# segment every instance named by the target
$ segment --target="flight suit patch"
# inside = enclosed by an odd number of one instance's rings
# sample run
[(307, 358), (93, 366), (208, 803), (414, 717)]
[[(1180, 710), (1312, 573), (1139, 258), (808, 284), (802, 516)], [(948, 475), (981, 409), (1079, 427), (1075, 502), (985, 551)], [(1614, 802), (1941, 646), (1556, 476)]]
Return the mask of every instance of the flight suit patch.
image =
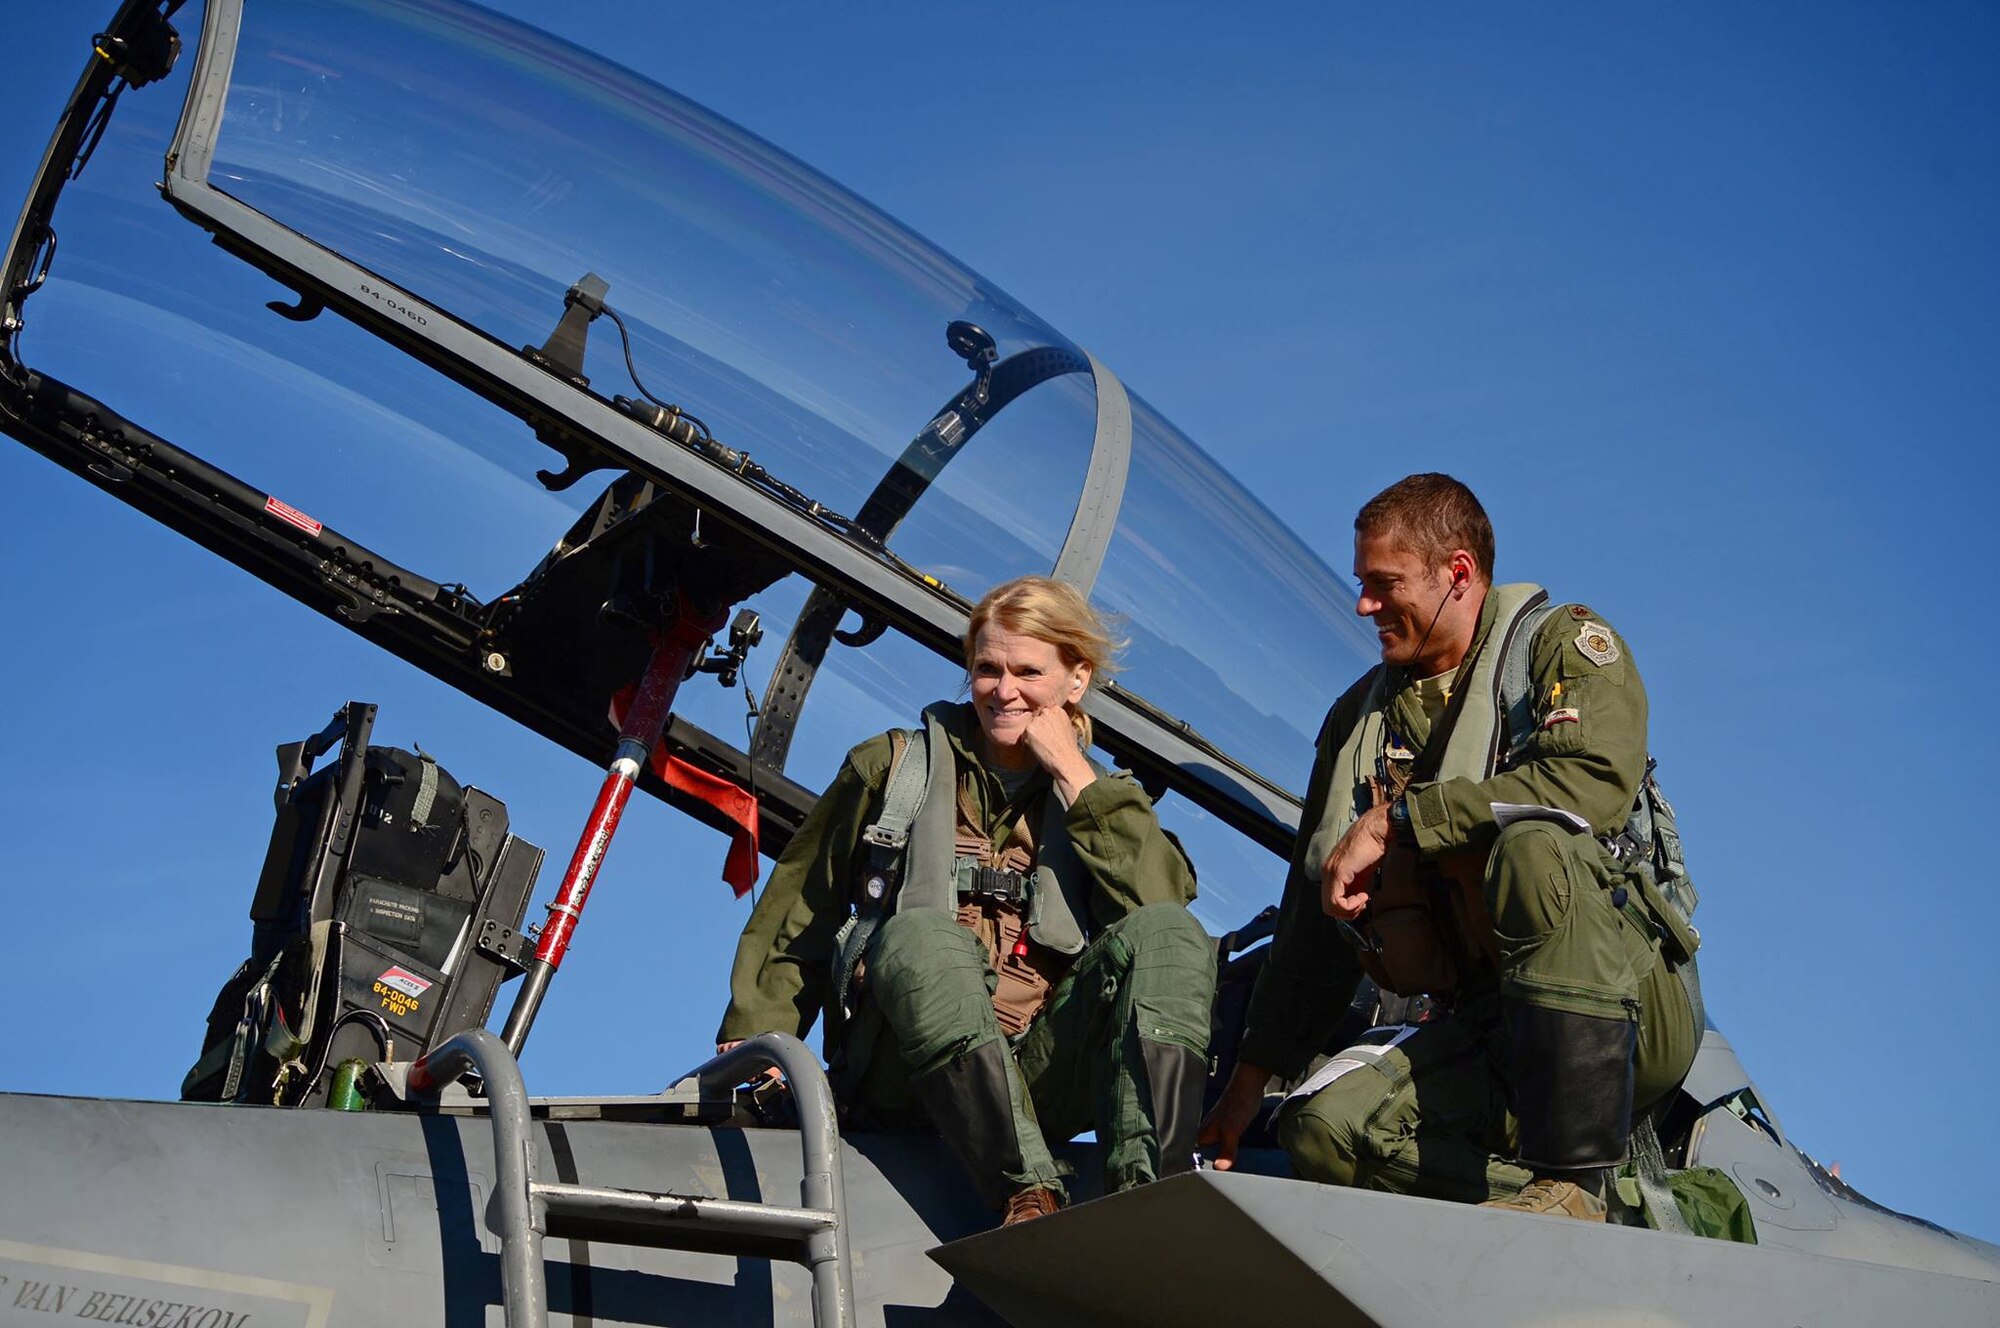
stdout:
[(1575, 641), (1576, 648), (1591, 662), (1601, 667), (1615, 663), (1621, 656), (1621, 651), (1609, 628), (1596, 622), (1585, 621)]
[(1591, 611), (1585, 606), (1581, 604), (1570, 604), (1569, 612), (1573, 619), (1580, 621), (1588, 621), (1592, 616)]
[(1539, 727), (1544, 731), (1563, 723), (1580, 723), (1581, 717), (1580, 710), (1572, 706), (1551, 710), (1546, 716)]

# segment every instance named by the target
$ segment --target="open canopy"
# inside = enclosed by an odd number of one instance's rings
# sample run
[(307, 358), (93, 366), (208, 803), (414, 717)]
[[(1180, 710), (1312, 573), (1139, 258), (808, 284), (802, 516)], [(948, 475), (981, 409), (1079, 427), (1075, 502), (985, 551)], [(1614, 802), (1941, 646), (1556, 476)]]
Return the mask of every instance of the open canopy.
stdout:
[[(577, 749), (611, 741), (599, 694), (631, 653), (594, 640), (591, 615), (536, 611), (535, 591), (570, 558), (568, 599), (594, 606), (639, 555), (629, 518), (646, 506), (644, 554), (759, 610), (771, 638), (744, 668), (765, 690), (760, 731), (743, 736), (767, 789), (821, 787), (848, 745), (962, 685), (955, 644), (970, 601), (1012, 575), (1051, 572), (1088, 588), (1129, 640), (1117, 686), (1092, 702), (1106, 746), (1152, 785), (1192, 799), (1169, 823), (1196, 840), (1229, 825), (1274, 850), (1287, 844), (1314, 733), (1328, 703), (1370, 654), (1341, 580), (1214, 462), (1097, 361), (976, 273), (771, 145), (626, 69), (473, 7), (435, 0), (210, 0), (176, 125), (171, 95), (137, 91), (115, 117), (46, 290), (23, 308), (22, 361), (78, 387), (304, 519), (264, 519), (265, 535), (313, 547), (337, 535), (351, 571), (396, 583), (371, 605), (322, 598), (362, 630)], [(110, 317), (157, 329), (159, 354), (142, 364), (36, 363), (35, 324)], [(702, 731), (743, 733), (743, 698), (708, 687), (685, 689), (677, 738), (741, 779), (743, 755)], [(189, 229), (136, 182), (166, 151), (168, 201), (292, 294), (187, 243)], [(522, 666), (536, 657), (597, 658), (595, 667)], [(192, 4), (174, 18), (193, 45)], [(375, 338), (313, 314), (339, 312)], [(31, 215), (15, 248), (33, 250)]]

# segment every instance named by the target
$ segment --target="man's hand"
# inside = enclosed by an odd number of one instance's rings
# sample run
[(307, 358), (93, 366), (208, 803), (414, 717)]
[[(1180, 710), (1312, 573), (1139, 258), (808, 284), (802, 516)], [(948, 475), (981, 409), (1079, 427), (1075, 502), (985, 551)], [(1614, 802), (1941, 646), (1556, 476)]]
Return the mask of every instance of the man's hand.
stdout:
[(1271, 1078), (1268, 1069), (1239, 1061), (1216, 1104), (1198, 1128), (1197, 1145), (1210, 1160), (1215, 1170), (1225, 1171), (1233, 1168), (1241, 1135), (1255, 1117), (1262, 1104), (1264, 1084)]
[(1022, 734), (1021, 742), (1050, 775), (1066, 804), (1072, 803), (1081, 789), (1094, 781), (1097, 776), (1079, 747), (1075, 726), (1067, 710), (1061, 706), (1052, 706), (1034, 712)]
[(1370, 900), (1367, 885), (1385, 855), (1390, 835), (1388, 808), (1379, 804), (1371, 808), (1355, 821), (1330, 852), (1323, 868), (1323, 912), (1342, 921), (1352, 922), (1360, 916)]

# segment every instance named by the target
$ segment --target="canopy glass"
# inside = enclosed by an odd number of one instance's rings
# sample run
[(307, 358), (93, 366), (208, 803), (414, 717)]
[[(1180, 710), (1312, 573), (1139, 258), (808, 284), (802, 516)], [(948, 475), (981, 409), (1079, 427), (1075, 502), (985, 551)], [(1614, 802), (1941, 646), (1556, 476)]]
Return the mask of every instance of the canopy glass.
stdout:
[[(631, 333), (633, 362), (646, 388), (703, 418), (716, 435), (827, 507), (852, 516), (913, 437), (970, 377), (943, 337), (952, 320), (975, 322), (992, 336), (999, 357), (1071, 343), (995, 286), (813, 171), (731, 123), (599, 57), (466, 6), (405, 0), (247, 5), (210, 183), (512, 347), (546, 340), (572, 283), (595, 271)], [(1365, 656), (1340, 579), (1207, 456), (1143, 402), (1134, 402), (1131, 469), (1095, 597), (1124, 618), (1130, 640), (1122, 682), (1276, 783), (1296, 786), (1325, 704)], [(1088, 372), (1057, 375), (1013, 400), (949, 463), (888, 542), (893, 552), (970, 598), (1014, 574), (1050, 571), (1074, 518), (1092, 448), (1097, 400)], [(594, 325), (585, 369), (598, 392), (636, 396), (613, 326)], [(525, 479), (527, 440), (475, 443)]]
[[(1080, 529), (1104, 521), (1092, 595), (1129, 640), (1119, 682), (1278, 787), (1299, 788), (1325, 706), (1372, 654), (1341, 579), (1219, 466), (1141, 399), (1129, 398), (1130, 461), (1108, 494), (1091, 488), (1106, 441), (1104, 384), (1078, 348), (984, 278), (771, 145), (626, 69), (473, 7), (430, 0), (251, 0), (243, 7), (207, 183), (513, 352), (548, 340), (574, 283), (595, 272), (630, 337), (631, 368), (648, 391), (702, 418), (717, 437), (828, 509), (853, 517), (909, 445), (974, 376), (945, 338), (955, 320), (984, 328), (1001, 363), (1034, 351), (1054, 356), (952, 456), (886, 541), (890, 552), (968, 599), (1022, 572), (1050, 572)], [(261, 306), (294, 298), (208, 246), (149, 189), (173, 125), (170, 94), (129, 97), (64, 214), (64, 256), (31, 309), (28, 360), (104, 395), (117, 409), (421, 574), (489, 600), (520, 580), (602, 489), (603, 475), (552, 493), (534, 475), (563, 465), (515, 416), (443, 383), (431, 369), (342, 319), (284, 322)], [(832, 648), (807, 706), (786, 773), (818, 788), (850, 744), (962, 686), (956, 663), (892, 632), (864, 649)], [(1210, 925), (1231, 926), (1272, 895), (1280, 864), (1183, 799), (1161, 808), (1195, 853)], [(592, 324), (583, 371), (601, 397), (639, 396), (612, 319)], [(690, 683), (679, 712), (726, 739), (746, 741), (742, 696)], [(153, 337), (144, 361), (103, 362), (86, 330), (108, 318)], [(787, 633), (811, 586), (795, 575), (756, 598), (774, 640)], [(771, 664), (769, 644), (745, 672), (760, 685)], [(176, 20), (191, 35), (197, 6)]]

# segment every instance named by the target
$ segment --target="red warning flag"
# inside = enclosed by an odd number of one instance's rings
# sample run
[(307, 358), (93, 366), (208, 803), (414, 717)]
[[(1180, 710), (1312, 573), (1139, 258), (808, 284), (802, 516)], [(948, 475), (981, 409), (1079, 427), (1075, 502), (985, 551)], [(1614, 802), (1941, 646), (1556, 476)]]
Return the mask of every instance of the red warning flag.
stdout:
[(733, 782), (712, 774), (669, 753), (663, 743), (653, 751), (652, 769), (666, 785), (710, 805), (731, 822), (731, 842), (721, 875), (740, 899), (757, 881), (759, 870), (759, 821), (757, 797)]

